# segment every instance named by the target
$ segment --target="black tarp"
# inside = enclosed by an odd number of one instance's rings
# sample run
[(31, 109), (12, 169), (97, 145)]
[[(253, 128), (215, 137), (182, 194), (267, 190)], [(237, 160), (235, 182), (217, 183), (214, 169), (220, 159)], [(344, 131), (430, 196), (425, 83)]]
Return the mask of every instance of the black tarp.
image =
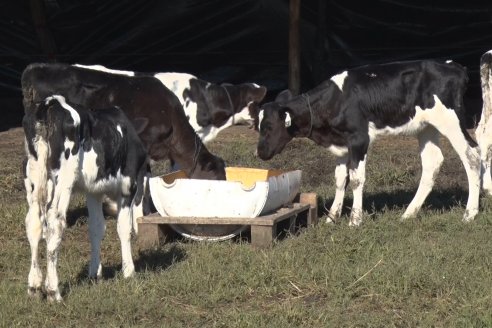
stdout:
[[(0, 98), (18, 98), (20, 94), (20, 74), (29, 62), (54, 60), (71, 63), (100, 64), (119, 69), (146, 71), (176, 71), (193, 73), (204, 79), (216, 82), (255, 82), (267, 85), (270, 97), (287, 86), (289, 0), (32, 0), (9, 1), (3, 0), (0, 4)], [(301, 0), (301, 88), (304, 92), (321, 80), (347, 68), (372, 63), (426, 58), (451, 59), (466, 66), (471, 74), (467, 103), (471, 112), (477, 113), (481, 107), (478, 67), (481, 54), (492, 48), (492, 1), (379, 0), (367, 1), (343, 0)], [(41, 3), (47, 23), (34, 23), (32, 8)], [(54, 42), (54, 49), (47, 49), (40, 42), (40, 33), (47, 32)], [(10, 106), (2, 106), (2, 112), (18, 110)]]

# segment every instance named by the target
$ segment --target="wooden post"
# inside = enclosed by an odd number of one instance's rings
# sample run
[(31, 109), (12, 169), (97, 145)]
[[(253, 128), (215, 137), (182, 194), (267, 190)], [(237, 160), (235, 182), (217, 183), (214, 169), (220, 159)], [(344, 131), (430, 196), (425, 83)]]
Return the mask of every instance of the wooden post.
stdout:
[(290, 0), (289, 21), (289, 89), (293, 95), (298, 95), (300, 91), (300, 47), (299, 36), (300, 14), (300, 0)]
[(301, 193), (299, 196), (299, 202), (302, 204), (309, 204), (310, 206), (307, 221), (308, 226), (312, 225), (316, 225), (318, 222), (318, 216), (317, 209), (318, 211), (317, 202), (317, 194), (315, 193)]
[(315, 85), (317, 85), (326, 79), (328, 74), (325, 61), (325, 56), (327, 39), (326, 32), (326, 12), (327, 0), (318, 0), (317, 24), (314, 55), (313, 64), (312, 74)]
[(34, 25), (35, 29), (37, 33), (40, 44), (48, 60), (54, 61), (57, 51), (56, 45), (53, 37), (47, 25), (46, 21), (46, 17), (44, 8), (44, 4), (42, 0), (30, 0), (30, 7)]

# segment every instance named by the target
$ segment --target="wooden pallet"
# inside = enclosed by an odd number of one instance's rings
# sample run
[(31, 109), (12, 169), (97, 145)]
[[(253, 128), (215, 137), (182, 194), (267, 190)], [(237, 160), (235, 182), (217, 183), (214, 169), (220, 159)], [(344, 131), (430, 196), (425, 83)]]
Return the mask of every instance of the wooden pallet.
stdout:
[(318, 220), (317, 213), (317, 197), (315, 193), (300, 193), (294, 203), (284, 207), (271, 214), (252, 218), (198, 217), (163, 217), (156, 213), (136, 219), (139, 225), (138, 242), (141, 248), (147, 248), (165, 241), (170, 233), (169, 224), (175, 224), (184, 225), (188, 224), (197, 225), (203, 224), (212, 225), (216, 224), (221, 225), (241, 225), (250, 226), (251, 234), (251, 243), (253, 247), (270, 247), (280, 231), (278, 228), (282, 223), (285, 227), (286, 220), (289, 220), (287, 229), (292, 233), (302, 220), (308, 226), (317, 224)]

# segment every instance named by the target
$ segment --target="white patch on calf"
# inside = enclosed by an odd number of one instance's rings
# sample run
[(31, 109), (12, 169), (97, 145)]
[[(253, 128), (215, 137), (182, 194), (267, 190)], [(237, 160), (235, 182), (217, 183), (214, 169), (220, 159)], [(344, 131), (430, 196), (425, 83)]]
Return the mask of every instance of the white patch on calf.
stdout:
[(327, 149), (334, 155), (337, 157), (342, 157), (347, 155), (348, 153), (348, 149), (347, 147), (332, 145), (330, 145)]
[(343, 91), (343, 85), (345, 80), (348, 75), (348, 73), (349, 72), (345, 71), (332, 77), (331, 80), (338, 86), (341, 91)]
[(104, 193), (113, 197), (121, 192), (121, 193), (128, 196), (130, 189), (130, 178), (122, 175), (119, 168), (115, 176), (108, 176), (101, 179), (97, 180), (97, 176), (99, 168), (97, 165), (97, 158), (98, 154), (92, 149), (87, 152), (81, 151), (81, 174), (83, 178), (78, 183), (78, 187), (93, 194), (100, 194)]
[(287, 111), (286, 113), (285, 122), (285, 127), (290, 127), (292, 123), (292, 120), (290, 115)]
[(87, 65), (75, 64), (71, 66), (73, 66), (81, 68), (95, 70), (107, 73), (119, 75), (124, 75), (132, 77), (135, 76), (135, 72), (129, 71), (111, 69), (104, 67), (106, 66), (98, 65)]
[(54, 95), (45, 99), (45, 103), (48, 104), (50, 100), (56, 99), (64, 109), (66, 109), (70, 113), (75, 126), (79, 126), (80, 124), (80, 117), (78, 113), (74, 108), (67, 104), (64, 97), (60, 95)]
[(447, 60), (446, 63), (449, 64), (453, 62), (452, 60)]
[(120, 133), (121, 137), (123, 137), (123, 133), (120, 125), (118, 124), (116, 128), (119, 133)]
[(260, 129), (261, 125), (264, 115), (264, 110), (260, 110), (258, 116), (258, 121), (259, 119), (258, 126), (258, 130), (262, 130)]

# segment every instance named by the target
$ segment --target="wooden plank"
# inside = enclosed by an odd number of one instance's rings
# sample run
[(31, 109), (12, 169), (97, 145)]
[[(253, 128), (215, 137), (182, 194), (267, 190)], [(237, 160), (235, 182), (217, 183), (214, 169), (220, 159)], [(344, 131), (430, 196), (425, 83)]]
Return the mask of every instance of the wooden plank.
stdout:
[(289, 11), (289, 72), (288, 76), (289, 80), (289, 89), (293, 95), (298, 95), (300, 91), (300, 44), (299, 39), (300, 4), (300, 0), (290, 0)]
[(248, 225), (269, 226), (273, 226), (275, 223), (295, 215), (302, 211), (309, 210), (310, 206), (309, 204), (304, 204), (294, 203), (291, 208), (282, 208), (273, 214), (252, 218), (234, 218), (212, 217), (163, 217), (157, 214), (150, 215), (138, 218), (137, 221), (140, 224), (150, 223), (159, 224), (210, 224), (233, 225)]
[(251, 228), (251, 243), (253, 247), (258, 248), (267, 248), (273, 246), (273, 241), (276, 235), (276, 231), (275, 226), (266, 226), (252, 225)]
[(145, 248), (149, 248), (158, 245), (165, 240), (165, 236), (162, 229), (158, 224), (148, 223), (140, 223), (138, 227), (139, 231), (138, 232), (137, 242), (139, 247)]

